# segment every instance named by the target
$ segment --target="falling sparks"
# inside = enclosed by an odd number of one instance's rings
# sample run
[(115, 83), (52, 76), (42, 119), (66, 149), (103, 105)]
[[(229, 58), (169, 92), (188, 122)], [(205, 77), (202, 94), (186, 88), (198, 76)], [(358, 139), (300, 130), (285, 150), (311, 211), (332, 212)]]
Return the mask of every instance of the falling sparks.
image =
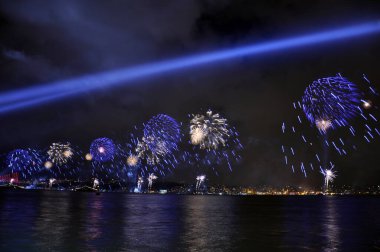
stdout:
[[(294, 115), (291, 122), (282, 122), (281, 129), (284, 137), (289, 141), (292, 136), (293, 143), (287, 145), (283, 143), (281, 148), (285, 161), (285, 165), (290, 167), (294, 173), (294, 167), (300, 167), (301, 172), (306, 176), (306, 167), (309, 167), (313, 171), (313, 167), (324, 166), (324, 162), (328, 162), (329, 156), (330, 149), (340, 156), (347, 156), (359, 148), (356, 146), (372, 142), (378, 134), (377, 106), (374, 103), (374, 96), (378, 94), (370, 84), (367, 78), (363, 85), (356, 85), (340, 75), (334, 77), (322, 78), (312, 82), (306, 89), (300, 102), (293, 102)], [(310, 124), (302, 123), (308, 120)], [(305, 166), (303, 163), (308, 163), (311, 165)], [(301, 160), (305, 158), (309, 158), (309, 160)], [(302, 115), (300, 109), (304, 112)]]

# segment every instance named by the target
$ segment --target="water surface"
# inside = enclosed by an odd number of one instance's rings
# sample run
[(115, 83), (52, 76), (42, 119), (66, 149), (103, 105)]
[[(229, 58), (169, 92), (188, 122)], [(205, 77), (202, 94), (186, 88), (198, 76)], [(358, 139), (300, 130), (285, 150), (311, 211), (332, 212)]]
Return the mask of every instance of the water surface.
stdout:
[(321, 196), (204, 196), (178, 195), (141, 195), (118, 193), (104, 193), (98, 196), (93, 193), (50, 191), (0, 191), (0, 251), (265, 251), (271, 250), (290, 251), (365, 251), (380, 249), (380, 197), (370, 196), (347, 196), (343, 197)]

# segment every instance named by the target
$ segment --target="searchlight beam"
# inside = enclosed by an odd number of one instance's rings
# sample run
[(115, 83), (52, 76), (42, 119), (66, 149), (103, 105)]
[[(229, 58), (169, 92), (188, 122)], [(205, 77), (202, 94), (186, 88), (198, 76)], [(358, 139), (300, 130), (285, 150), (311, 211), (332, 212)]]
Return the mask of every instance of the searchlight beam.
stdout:
[(133, 84), (132, 81), (145, 77), (149, 77), (177, 70), (238, 58), (244, 56), (250, 56), (307, 46), (325, 43), (367, 35), (380, 32), (380, 21), (368, 23), (338, 29), (299, 36), (262, 43), (238, 47), (238, 48), (222, 50), (158, 62), (93, 74), (89, 74), (81, 77), (49, 83), (37, 85), (27, 88), (0, 93), (0, 113), (7, 113), (18, 110), (65, 98), (96, 89), (105, 88), (121, 85)]

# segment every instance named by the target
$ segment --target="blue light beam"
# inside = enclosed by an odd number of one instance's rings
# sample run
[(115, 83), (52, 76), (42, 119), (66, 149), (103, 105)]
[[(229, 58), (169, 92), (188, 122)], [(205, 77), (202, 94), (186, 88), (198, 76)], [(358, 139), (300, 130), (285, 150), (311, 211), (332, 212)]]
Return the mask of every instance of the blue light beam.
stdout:
[(251, 55), (256, 55), (304, 46), (313, 45), (339, 40), (362, 36), (380, 32), (380, 21), (368, 23), (327, 31), (272, 41), (264, 43), (245, 46), (206, 53), (185, 57), (120, 69), (96, 74), (91, 74), (76, 78), (44, 84), (22, 89), (0, 93), (0, 113), (6, 113), (60, 99), (96, 89), (114, 86), (128, 83), (139, 78), (148, 77), (172, 71), (235, 58)]

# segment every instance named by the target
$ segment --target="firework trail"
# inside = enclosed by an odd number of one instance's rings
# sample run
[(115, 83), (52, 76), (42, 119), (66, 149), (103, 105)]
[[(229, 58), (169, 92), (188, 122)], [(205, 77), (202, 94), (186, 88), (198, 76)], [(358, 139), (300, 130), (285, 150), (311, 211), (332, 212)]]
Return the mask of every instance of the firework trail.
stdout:
[(151, 191), (152, 187), (153, 181), (157, 179), (158, 177), (152, 173), (150, 175), (149, 173), (148, 180), (148, 191)]
[(201, 176), (197, 176), (196, 179), (196, 192), (198, 192), (201, 186), (205, 180), (206, 176), (204, 175), (199, 175)]
[(324, 182), (326, 190), (330, 189), (329, 188), (329, 183), (332, 183), (333, 181), (336, 177), (336, 173), (337, 172), (333, 171), (334, 167), (335, 166), (331, 164), (331, 168), (328, 169), (324, 169), (320, 168), (320, 172), (324, 177)]
[(52, 189), (53, 184), (57, 181), (56, 180), (55, 178), (50, 178), (49, 181), (49, 189)]
[[(328, 155), (337, 156), (345, 156), (356, 150), (359, 146), (370, 142), (374, 140), (376, 135), (380, 136), (377, 114), (377, 108), (374, 104), (375, 98), (379, 96), (365, 75), (360, 85), (356, 85), (340, 75), (334, 77), (321, 78), (315, 81), (307, 87), (301, 100), (293, 103), (294, 120), (284, 123), (283, 121), (281, 129), (286, 142), (294, 142), (296, 139), (295, 145), (282, 145), (281, 150), (284, 156), (284, 163), (294, 171), (298, 166), (306, 178), (307, 170), (322, 169), (327, 166), (329, 159)], [(304, 157), (305, 162), (299, 158)]]
[(138, 192), (141, 192), (142, 190), (143, 178), (142, 177), (138, 177), (137, 188)]
[(96, 178), (94, 178), (93, 183), (93, 189), (98, 190), (99, 190), (100, 183), (98, 179)]

